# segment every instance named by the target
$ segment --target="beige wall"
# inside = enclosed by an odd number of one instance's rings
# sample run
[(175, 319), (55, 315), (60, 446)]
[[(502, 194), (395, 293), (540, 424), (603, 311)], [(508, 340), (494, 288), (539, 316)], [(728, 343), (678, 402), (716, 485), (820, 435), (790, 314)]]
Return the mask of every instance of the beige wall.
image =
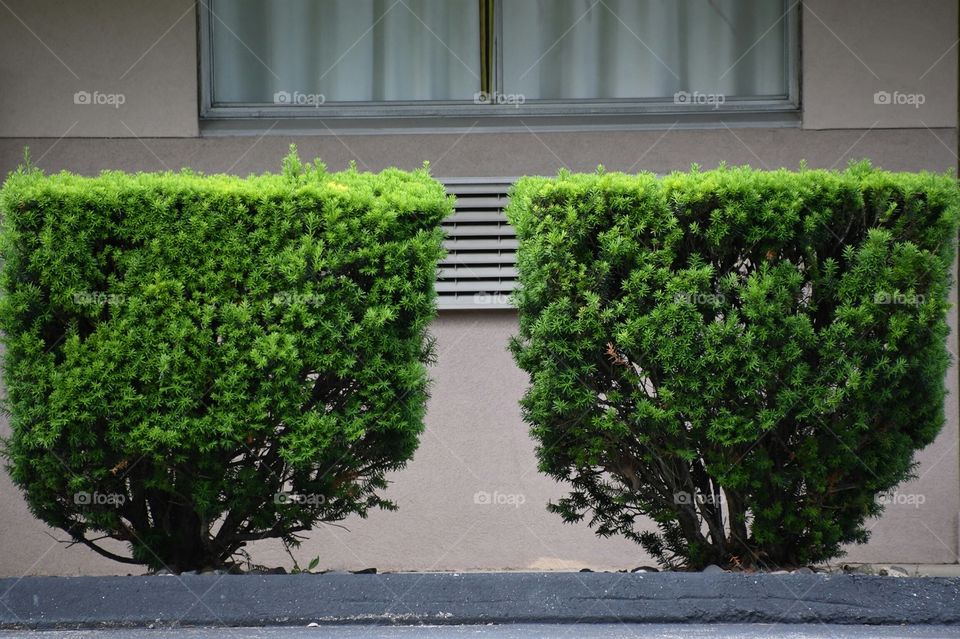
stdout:
[[(957, 62), (958, 4), (955, 0), (803, 0), (802, 33), (804, 127), (813, 129), (917, 127), (921, 128), (954, 127), (957, 121)], [(922, 96), (911, 104), (875, 103), (874, 97), (877, 92)]]
[[(194, 136), (198, 134), (197, 113), (196, 13), (193, 0), (86, 0), (78, 3), (55, 0), (8, 0), (0, 5), (0, 136), (94, 137), (105, 136), (115, 137)], [(75, 92), (124, 95), (122, 106), (74, 104)]]
[(30, 146), (33, 163), (48, 171), (64, 169), (92, 175), (103, 169), (148, 170), (178, 169), (187, 166), (205, 172), (247, 173), (278, 170), (290, 144), (295, 142), (303, 158), (322, 158), (332, 170), (341, 170), (354, 160), (362, 170), (378, 170), (391, 166), (413, 169), (429, 160), (434, 176), (516, 176), (524, 174), (554, 175), (560, 168), (592, 172), (601, 162), (608, 170), (655, 171), (687, 170), (693, 162), (709, 169), (726, 160), (730, 164), (749, 164), (759, 168), (796, 167), (805, 159), (811, 167), (842, 168), (851, 160), (867, 158), (889, 170), (954, 170), (956, 166), (957, 129), (894, 129), (807, 131), (796, 128), (711, 129), (656, 131), (603, 131), (568, 133), (551, 132), (440, 134), (270, 136), (222, 137), (174, 139), (84, 139), (0, 138), (0, 170), (4, 175), (22, 160), (24, 146)]
[[(335, 170), (354, 160), (363, 168), (416, 167), (429, 159), (437, 176), (508, 176), (533, 173), (552, 174), (562, 167), (590, 172), (600, 163), (612, 170), (667, 171), (727, 162), (768, 168), (795, 167), (804, 159), (813, 167), (843, 167), (849, 159), (868, 158), (887, 169), (945, 171), (957, 167), (956, 93), (957, 89), (957, 4), (941, 0), (857, 2), (806, 1), (803, 13), (804, 128), (731, 128), (622, 131), (432, 134), (197, 137), (195, 15), (188, 0), (64, 3), (47, 0), (9, 0), (0, 6), (0, 174), (14, 168), (29, 144), (34, 162), (47, 171), (65, 169), (91, 175), (103, 169), (152, 170), (190, 166), (200, 171), (244, 174), (276, 169), (289, 144), (296, 141), (304, 158), (321, 157)], [(432, 372), (435, 383), (422, 444), (409, 468), (397, 474), (388, 494), (401, 505), (398, 513), (375, 513), (366, 521), (347, 521), (349, 531), (320, 526), (297, 554), (302, 563), (319, 554), (322, 566), (343, 568), (428, 569), (623, 568), (650, 562), (637, 547), (622, 540), (598, 540), (584, 526), (567, 526), (543, 510), (545, 501), (563, 491), (536, 471), (532, 444), (516, 406), (527, 382), (504, 348), (516, 328), (512, 312), (443, 312), (434, 325), (440, 357)], [(873, 542), (852, 552), (851, 559), (908, 562), (957, 562), (960, 458), (958, 454), (957, 367), (948, 376), (947, 426), (936, 443), (920, 454), (919, 480), (900, 488), (901, 496), (923, 495), (923, 505), (895, 504), (873, 526)], [(108, 573), (128, 571), (81, 548), (63, 549), (29, 513), (5, 474), (0, 473), (0, 575)], [(923, 108), (872, 105), (874, 91), (924, 92)], [(125, 93), (122, 108), (72, 104), (77, 90)], [(477, 491), (524, 496), (520, 507), (474, 504)], [(275, 544), (263, 543), (254, 555), (262, 563), (290, 565)], [(949, 340), (956, 354), (956, 333)]]

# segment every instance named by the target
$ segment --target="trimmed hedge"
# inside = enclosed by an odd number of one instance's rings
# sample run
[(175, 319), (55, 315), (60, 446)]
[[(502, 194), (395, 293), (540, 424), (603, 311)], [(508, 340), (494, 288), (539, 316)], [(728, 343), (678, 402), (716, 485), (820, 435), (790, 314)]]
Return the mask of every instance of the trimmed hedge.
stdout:
[[(441, 220), (452, 211), (452, 201), (425, 170), (328, 173), (322, 164), (303, 166), (292, 150), (281, 175), (238, 177), (106, 172), (95, 179), (23, 168), (10, 175), (0, 195), (3, 219), (0, 323), (6, 348), (5, 373), (12, 432), (7, 448), (11, 473), (36, 516), (110, 558), (179, 571), (226, 564), (249, 541), (274, 537), (295, 545), (299, 531), (376, 507), (394, 507), (376, 492), (385, 487), (384, 473), (401, 468), (411, 458), (422, 430), (432, 343), (426, 330), (435, 313), (434, 279), (442, 250)], [(132, 551), (127, 557), (97, 543), (100, 535), (127, 543)]]
[[(883, 172), (863, 162), (840, 172), (802, 169), (798, 172), (724, 168), (665, 176), (609, 174), (524, 178), (514, 188), (507, 216), (519, 235), (520, 333), (511, 345), (517, 362), (532, 378), (521, 407), (537, 442), (540, 470), (572, 487), (569, 494), (549, 507), (571, 523), (587, 517), (599, 535), (621, 534), (635, 540), (667, 566), (791, 566), (840, 556), (842, 544), (868, 540), (865, 520), (882, 512), (876, 497), (911, 476), (914, 451), (932, 442), (943, 423), (948, 298), (960, 200), (953, 177)], [(659, 532), (644, 531), (642, 516), (653, 518)]]

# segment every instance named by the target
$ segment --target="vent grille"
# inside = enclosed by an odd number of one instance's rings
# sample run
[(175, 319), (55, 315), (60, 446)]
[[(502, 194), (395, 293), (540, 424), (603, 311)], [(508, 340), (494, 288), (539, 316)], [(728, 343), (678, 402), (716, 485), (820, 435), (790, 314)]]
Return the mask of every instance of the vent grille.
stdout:
[(443, 226), (446, 236), (444, 245), (449, 255), (440, 264), (436, 286), (440, 309), (482, 309), (511, 308), (509, 297), (516, 284), (516, 272), (515, 268), (517, 241), (514, 230), (507, 222), (504, 211), (508, 201), (507, 193), (513, 181), (505, 178), (459, 178), (442, 180), (450, 194), (456, 197), (455, 213), (444, 221)]

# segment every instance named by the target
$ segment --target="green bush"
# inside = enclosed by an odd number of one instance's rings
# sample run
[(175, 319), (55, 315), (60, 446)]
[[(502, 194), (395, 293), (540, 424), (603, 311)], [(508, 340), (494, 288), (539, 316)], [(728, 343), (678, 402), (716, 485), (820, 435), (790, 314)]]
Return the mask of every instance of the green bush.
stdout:
[[(867, 541), (866, 519), (882, 512), (875, 497), (911, 476), (913, 452), (933, 441), (943, 422), (948, 296), (960, 198), (954, 178), (924, 174), (891, 174), (863, 163), (839, 173), (815, 170), (765, 172), (742, 168), (673, 174), (659, 179), (650, 174), (559, 175), (556, 179), (525, 178), (515, 186), (508, 214), (519, 235), (520, 333), (511, 346), (517, 362), (532, 378), (521, 408), (537, 442), (540, 471), (571, 485), (570, 493), (549, 507), (570, 523), (586, 518), (599, 535), (625, 534), (670, 567), (800, 565), (839, 556), (842, 544)], [(655, 521), (659, 532), (642, 530), (642, 515)]]
[[(386, 485), (385, 472), (401, 468), (411, 458), (422, 430), (432, 343), (426, 331), (435, 313), (434, 279), (442, 250), (441, 220), (453, 210), (444, 188), (423, 170), (327, 173), (322, 164), (302, 167), (294, 151), (284, 162), (284, 174), (247, 177), (106, 172), (94, 179), (22, 168), (10, 175), (0, 195), (3, 219), (0, 323), (6, 348), (5, 377), (12, 432), (6, 448), (11, 474), (36, 516), (110, 558), (180, 571), (227, 564), (250, 541), (274, 537), (296, 546), (299, 530), (392, 504), (376, 493)], [(103, 537), (127, 542), (129, 557), (99, 544)]]

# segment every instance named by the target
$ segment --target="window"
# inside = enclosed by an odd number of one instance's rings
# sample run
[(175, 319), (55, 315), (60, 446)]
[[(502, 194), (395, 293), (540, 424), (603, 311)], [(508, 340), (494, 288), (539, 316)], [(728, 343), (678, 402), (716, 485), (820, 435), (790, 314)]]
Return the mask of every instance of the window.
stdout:
[(746, 97), (783, 96), (787, 93), (786, 79), (785, 28), (769, 29), (783, 19), (784, 4), (776, 0), (605, 0), (594, 6), (591, 0), (509, 0), (503, 3), (503, 93), (524, 95), (532, 100), (663, 98), (682, 92)]
[(326, 103), (472, 100), (480, 81), (479, 16), (475, 0), (285, 0), (211, 0), (214, 103), (249, 105), (276, 103), (297, 107)]
[(780, 0), (283, 0), (207, 0), (201, 7), (203, 115), (212, 117), (293, 116), (488, 115), (668, 112), (704, 112), (748, 110), (791, 110), (796, 108), (796, 4)]

